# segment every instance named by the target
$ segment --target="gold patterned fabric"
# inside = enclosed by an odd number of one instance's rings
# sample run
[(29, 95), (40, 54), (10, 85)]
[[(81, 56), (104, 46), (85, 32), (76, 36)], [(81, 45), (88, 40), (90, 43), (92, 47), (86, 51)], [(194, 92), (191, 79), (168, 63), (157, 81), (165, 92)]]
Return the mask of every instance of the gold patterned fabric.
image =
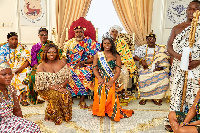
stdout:
[(55, 124), (60, 124), (64, 118), (65, 121), (67, 121), (71, 120), (72, 116), (72, 97), (70, 91), (67, 90), (67, 93), (62, 93), (56, 90), (49, 90), (48, 87), (52, 85), (57, 85), (62, 83), (66, 81), (66, 79), (71, 79), (71, 74), (69, 69), (66, 64), (60, 71), (56, 73), (44, 72), (36, 72), (35, 82), (36, 86), (35, 89), (42, 98), (48, 101), (48, 104), (45, 112), (45, 116), (49, 118), (48, 119), (52, 120)]
[(67, 66), (66, 64), (60, 71), (56, 73), (46, 72), (36, 72), (36, 76), (35, 78), (36, 82), (35, 80), (36, 86), (35, 91), (42, 90), (48, 90), (48, 87), (51, 85), (55, 85), (63, 83), (66, 79), (70, 79), (69, 80), (71, 79), (71, 74), (70, 70)]
[(136, 70), (136, 66), (130, 50), (127, 44), (124, 39), (120, 38), (116, 40), (116, 43), (115, 41), (117, 51), (120, 55), (122, 63), (123, 64), (122, 67), (120, 75), (120, 78), (119, 78), (124, 85), (124, 89), (127, 90), (128, 85), (129, 81), (129, 73), (130, 75), (131, 79), (133, 75)]
[(120, 38), (118, 39), (117, 39), (115, 43), (116, 43), (116, 47), (117, 51), (120, 55), (122, 63), (123, 64), (125, 65), (130, 73), (130, 76), (133, 75), (136, 70), (136, 66), (131, 52), (127, 44), (124, 40), (125, 39)]

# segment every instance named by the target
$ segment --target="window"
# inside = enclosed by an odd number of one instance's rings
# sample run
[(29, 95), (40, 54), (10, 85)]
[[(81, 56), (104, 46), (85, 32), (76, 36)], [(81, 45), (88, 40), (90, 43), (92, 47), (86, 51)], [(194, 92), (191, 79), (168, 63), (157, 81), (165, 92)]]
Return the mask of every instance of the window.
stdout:
[(124, 28), (121, 23), (115, 10), (114, 6), (112, 2), (112, 0), (92, 0), (90, 7), (90, 8), (86, 17), (87, 20), (91, 21), (94, 26), (94, 27), (99, 29), (98, 32), (98, 42), (102, 42), (102, 35), (106, 33), (107, 32), (109, 32), (109, 28), (114, 25), (118, 25), (122, 27), (123, 27), (123, 33), (126, 33)]

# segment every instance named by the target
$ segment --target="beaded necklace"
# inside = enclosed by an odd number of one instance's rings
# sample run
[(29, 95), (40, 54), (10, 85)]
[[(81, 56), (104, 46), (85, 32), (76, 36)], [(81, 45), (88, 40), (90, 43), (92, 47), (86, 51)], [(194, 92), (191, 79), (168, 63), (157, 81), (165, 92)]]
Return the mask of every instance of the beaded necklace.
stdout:
[[(153, 63), (155, 56), (155, 51), (156, 47), (155, 46), (154, 51), (153, 57), (149, 65), (147, 66), (149, 66)], [(148, 45), (147, 45), (145, 58), (145, 63), (146, 61), (148, 48)], [(155, 43), (155, 45), (156, 45), (156, 44)]]
[(14, 101), (10, 94), (9, 90), (6, 88), (8, 92), (8, 97), (11, 101), (12, 102), (7, 102), (6, 98), (4, 97), (6, 96), (4, 96), (2, 91), (0, 91), (1, 96), (2, 94), (3, 99), (7, 105), (8, 108), (12, 108), (14, 104)]
[(196, 113), (199, 114), (200, 114), (200, 107), (199, 109), (200, 103), (200, 98), (196, 104), (195, 109), (196, 107)]

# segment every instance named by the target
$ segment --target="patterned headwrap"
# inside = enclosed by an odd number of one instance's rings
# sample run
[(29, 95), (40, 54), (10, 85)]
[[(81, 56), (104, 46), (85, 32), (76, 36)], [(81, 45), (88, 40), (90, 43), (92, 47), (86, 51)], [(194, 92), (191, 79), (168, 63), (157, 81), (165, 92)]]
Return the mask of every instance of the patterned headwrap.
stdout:
[(1, 71), (7, 68), (10, 68), (10, 64), (6, 61), (0, 59), (0, 71)]
[(111, 27), (110, 28), (109, 32), (112, 32), (110, 31), (114, 29), (117, 30), (119, 35), (123, 29), (123, 28), (117, 25), (115, 25)]
[(42, 28), (42, 27), (38, 30), (38, 34), (40, 34), (40, 32), (45, 31), (46, 31), (48, 35), (48, 30), (46, 28)]
[(10, 32), (9, 34), (8, 32), (7, 39), (8, 39), (13, 36), (17, 36), (18, 38), (18, 36), (16, 32)]
[(154, 37), (156, 40), (156, 36), (157, 35), (153, 34), (153, 30), (152, 30), (149, 35), (146, 36), (146, 40), (148, 37)]

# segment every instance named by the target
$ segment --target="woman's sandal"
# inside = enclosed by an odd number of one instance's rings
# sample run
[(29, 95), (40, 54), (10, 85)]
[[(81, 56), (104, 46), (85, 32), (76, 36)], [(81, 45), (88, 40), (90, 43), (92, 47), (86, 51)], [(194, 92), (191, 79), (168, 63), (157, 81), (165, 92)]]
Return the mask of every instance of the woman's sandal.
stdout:
[(26, 106), (31, 105), (26, 101), (28, 100), (24, 100), (20, 101), (20, 103), (22, 106)]
[(45, 102), (44, 100), (37, 99), (37, 104), (41, 104)]
[(80, 109), (88, 109), (88, 105), (87, 107), (86, 102), (81, 102), (79, 103)]
[(142, 99), (143, 100), (140, 100), (139, 104), (141, 105), (145, 105), (146, 104), (146, 100)]
[(56, 125), (60, 125), (62, 122), (62, 117), (61, 119), (60, 117), (56, 119), (55, 124)]
[(88, 106), (88, 111), (92, 111), (93, 107), (93, 104), (90, 104), (89, 108)]
[(122, 95), (122, 98), (126, 100), (129, 100), (129, 97), (125, 91)]

